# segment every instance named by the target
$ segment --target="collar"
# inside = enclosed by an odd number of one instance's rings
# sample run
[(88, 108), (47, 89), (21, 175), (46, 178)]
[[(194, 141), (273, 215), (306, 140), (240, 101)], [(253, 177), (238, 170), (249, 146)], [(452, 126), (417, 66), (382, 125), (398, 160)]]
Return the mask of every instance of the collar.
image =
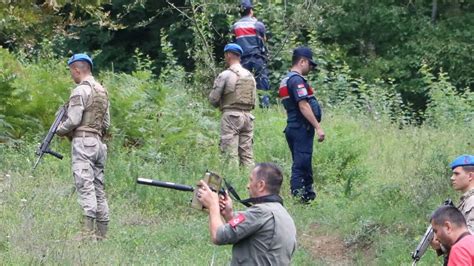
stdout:
[(452, 245), (453, 246), (463, 238), (466, 236), (471, 235), (469, 232), (470, 231), (467, 231), (462, 234), (460, 236)]
[(299, 76), (306, 82), (307, 81), (306, 77), (301, 74), (300, 72), (292, 70), (290, 70), (289, 73), (293, 73)]
[(242, 68), (241, 64), (240, 63), (237, 63), (233, 64), (227, 68), (234, 70), (238, 70)]
[(472, 189), (468, 191), (463, 194), (460, 199), (462, 200), (460, 201), (462, 201), (472, 196), (474, 196), (474, 189)]
[(240, 201), (243, 203), (252, 203), (253, 205), (261, 203), (273, 202), (277, 202), (283, 205), (283, 200), (279, 195), (275, 194), (271, 194), (269, 195), (262, 196), (260, 197), (250, 198)]
[(95, 80), (93, 76), (91, 75), (89, 75), (85, 77), (81, 80), (80, 84), (85, 83), (83, 82), (87, 82), (91, 83), (96, 81)]

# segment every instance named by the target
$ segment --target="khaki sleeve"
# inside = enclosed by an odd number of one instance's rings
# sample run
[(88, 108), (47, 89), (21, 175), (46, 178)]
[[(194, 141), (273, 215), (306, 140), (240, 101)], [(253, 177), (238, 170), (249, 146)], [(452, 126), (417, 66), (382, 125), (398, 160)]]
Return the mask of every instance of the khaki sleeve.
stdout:
[(211, 104), (215, 107), (218, 107), (225, 88), (227, 78), (226, 71), (225, 71), (218, 75), (218, 76), (215, 80), (213, 85), (213, 89), (211, 91), (209, 95), (209, 100)]
[(474, 194), (467, 199), (465, 203), (465, 207), (463, 209), (463, 214), (465, 218), (468, 228), (471, 234), (474, 234)]
[(230, 244), (234, 244), (258, 231), (268, 220), (272, 218), (272, 212), (265, 212), (260, 208), (256, 205), (251, 207), (247, 211), (238, 213), (230, 221), (219, 228), (218, 229), (216, 237), (217, 243), (219, 245)]
[(74, 130), (74, 129), (80, 125), (82, 119), (82, 115), (84, 110), (87, 97), (86, 91), (84, 87), (87, 87), (83, 85), (76, 87), (72, 92), (69, 101), (67, 112), (67, 116), (66, 120), (59, 125), (56, 133), (61, 136), (63, 136)]
[(110, 126), (111, 123), (110, 118), (110, 103), (109, 101), (106, 112), (104, 119), (104, 126), (105, 130), (108, 130)]

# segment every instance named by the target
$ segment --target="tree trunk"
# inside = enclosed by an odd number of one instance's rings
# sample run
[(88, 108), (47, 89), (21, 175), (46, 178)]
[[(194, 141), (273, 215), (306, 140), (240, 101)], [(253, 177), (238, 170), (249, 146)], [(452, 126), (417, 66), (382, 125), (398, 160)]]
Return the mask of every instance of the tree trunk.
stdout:
[(432, 0), (432, 8), (431, 19), (431, 23), (434, 25), (435, 24), (438, 11), (437, 0)]

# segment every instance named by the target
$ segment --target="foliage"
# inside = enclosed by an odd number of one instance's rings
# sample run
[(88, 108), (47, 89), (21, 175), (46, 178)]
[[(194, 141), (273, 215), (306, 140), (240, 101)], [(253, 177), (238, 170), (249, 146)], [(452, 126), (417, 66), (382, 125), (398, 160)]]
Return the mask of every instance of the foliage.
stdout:
[(450, 83), (449, 78), (445, 72), (441, 68), (438, 78), (431, 74), (430, 68), (425, 63), (420, 70), (423, 75), (426, 86), (430, 99), (426, 113), (427, 122), (434, 126), (446, 125), (447, 123), (463, 125), (469, 124), (472, 126), (474, 123), (474, 93), (467, 89), (462, 93), (457, 91), (455, 87)]
[[(7, 23), (2, 33), (24, 34), (25, 39), (10, 43), (17, 52), (0, 49), (0, 161), (0, 207), (4, 226), (0, 230), (0, 260), (6, 264), (119, 264), (224, 264), (230, 259), (230, 248), (215, 247), (208, 241), (206, 216), (187, 210), (189, 195), (135, 185), (135, 177), (143, 176), (193, 185), (206, 169), (218, 171), (228, 178), (243, 195), (245, 190), (247, 170), (228, 167), (218, 151), (219, 113), (206, 102), (205, 97), (221, 65), (222, 47), (229, 39), (226, 31), (237, 16), (235, 5), (224, 1), (193, 1), (168, 3), (164, 1), (115, 1), (80, 2), (48, 1), (57, 5), (43, 18), (29, 10), (37, 5), (0, 11), (1, 15), (15, 11), (17, 15), (0, 23)], [(471, 84), (472, 70), (466, 56), (471, 44), (470, 27), (459, 27), (463, 23), (471, 25), (472, 4), (461, 2), (456, 16), (446, 11), (455, 4), (440, 0), (439, 17), (431, 24), (428, 1), (378, 1), (340, 1), (256, 1), (256, 13), (273, 33), (269, 40), (271, 79), (274, 88), (290, 66), (292, 48), (305, 44), (312, 48), (319, 63), (318, 71), (309, 75), (324, 110), (323, 127), (327, 135), (325, 143), (315, 144), (314, 169), (318, 200), (304, 207), (290, 197), (288, 181), (284, 182), (282, 192), (287, 207), (295, 219), (300, 240), (312, 239), (321, 235), (336, 235), (344, 239), (353, 264), (401, 265), (410, 260), (409, 255), (425, 229), (429, 212), (447, 197), (455, 199), (457, 195), (449, 188), (447, 163), (457, 155), (472, 151), (474, 104)], [(65, 102), (73, 85), (65, 66), (68, 49), (92, 52), (101, 72), (97, 76), (110, 93), (112, 125), (106, 181), (112, 210), (111, 239), (101, 244), (80, 244), (69, 241), (79, 226), (77, 208), (71, 186), (69, 164), (48, 157), (33, 176), (30, 171), (36, 142), (50, 125), (57, 107)], [(291, 170), (291, 158), (282, 131), (285, 125), (285, 113), (280, 104), (276, 102), (269, 110), (255, 110), (255, 160), (278, 162), (287, 178)], [(53, 38), (45, 31), (44, 37), (28, 38), (30, 29), (21, 23), (15, 28), (13, 20), (22, 20), (43, 23), (46, 30), (55, 25), (66, 31)], [(332, 261), (315, 253), (311, 246), (298, 246), (294, 261), (296, 265), (311, 265), (315, 260), (323, 264)], [(68, 156), (69, 142), (55, 138), (54, 149)], [(435, 254), (429, 251), (422, 263), (428, 265), (436, 263)], [(72, 21), (53, 22), (53, 17), (68, 15)], [(22, 47), (34, 39), (34, 54)], [(446, 57), (440, 48), (449, 43)]]
[[(397, 94), (404, 101), (403, 108), (416, 114), (406, 118), (418, 123), (422, 121), (428, 98), (425, 93), (423, 77), (419, 71), (424, 61), (429, 66), (433, 75), (442, 68), (451, 78), (451, 82), (457, 92), (472, 90), (473, 65), (470, 54), (473, 43), (472, 25), (474, 13), (474, 5), (468, 1), (399, 1), (387, 0), (374, 2), (368, 1), (255, 1), (255, 15), (266, 24), (270, 32), (268, 41), (270, 77), (272, 88), (277, 88), (281, 76), (288, 68), (292, 49), (297, 45), (306, 44), (312, 47), (321, 65), (321, 71), (341, 69), (346, 63), (351, 70), (350, 78), (393, 88), (391, 95)], [(159, 74), (167, 59), (162, 50), (162, 36), (166, 35), (173, 46), (178, 63), (188, 71), (193, 71), (194, 87), (208, 87), (220, 67), (216, 67), (222, 56), (222, 47), (230, 40), (229, 27), (239, 17), (235, 3), (226, 1), (140, 1), (109, 0), (105, 1), (38, 1), (34, 4), (26, 4), (20, 1), (5, 6), (0, 14), (3, 18), (0, 42), (10, 48), (22, 52), (31, 58), (42, 50), (45, 43), (52, 43), (53, 51), (63, 57), (69, 52), (87, 51), (95, 54), (96, 70), (108, 69), (131, 72), (135, 63), (132, 55), (136, 48), (149, 56), (153, 63), (153, 73)], [(39, 31), (30, 26), (41, 24)], [(206, 89), (197, 91), (206, 95)]]
[[(42, 263), (73, 264), (77, 262), (105, 264), (115, 263), (146, 264), (205, 264), (210, 263), (225, 264), (231, 257), (230, 247), (216, 247), (210, 243), (207, 231), (208, 223), (205, 215), (190, 209), (188, 200), (192, 195), (164, 189), (135, 185), (135, 179), (140, 176), (193, 185), (201, 177), (204, 170), (209, 169), (224, 174), (244, 196), (247, 171), (224, 168), (218, 150), (218, 117), (208, 104), (200, 101), (184, 90), (177, 94), (167, 91), (160, 110), (164, 113), (154, 125), (165, 136), (149, 137), (139, 148), (124, 147), (118, 137), (109, 142), (106, 182), (111, 211), (110, 239), (102, 243), (77, 243), (71, 240), (80, 226), (80, 213), (72, 187), (67, 141), (56, 149), (67, 157), (62, 161), (47, 156), (32, 176), (30, 168), (34, 159), (34, 144), (26, 143), (20, 146), (3, 145), (0, 150), (1, 161), (0, 169), (0, 207), (4, 226), (0, 231), (0, 257), (5, 264)], [(299, 242), (303, 243), (322, 235), (336, 235), (344, 239), (351, 264), (359, 264), (369, 261), (376, 264), (404, 264), (410, 261), (409, 255), (427, 226), (427, 215), (447, 197), (458, 198), (449, 187), (447, 164), (452, 158), (472, 148), (469, 143), (473, 136), (448, 125), (442, 128), (408, 125), (401, 129), (383, 117), (378, 120), (364, 114), (349, 116), (344, 110), (328, 109), (323, 125), (328, 137), (324, 143), (315, 145), (314, 169), (319, 200), (309, 205), (302, 205), (290, 198), (288, 179), (291, 168), (291, 157), (282, 132), (285, 122), (285, 114), (277, 105), (268, 110), (255, 110), (256, 119), (255, 148), (257, 161), (274, 161), (282, 166), (285, 176), (282, 192), (286, 206), (297, 224)], [(313, 246), (299, 245), (293, 263), (300, 265), (310, 265), (315, 261), (326, 264), (332, 260), (314, 251)], [(436, 255), (430, 250), (423, 259), (422, 264), (428, 265), (436, 263)], [(103, 80), (122, 79), (132, 83), (133, 77), (108, 77)], [(112, 113), (113, 123), (118, 123), (117, 113)], [(137, 108), (136, 113), (149, 111)], [(357, 256), (358, 252), (363, 252), (366, 256)]]
[(68, 95), (66, 89), (71, 83), (68, 77), (64, 62), (48, 59), (46, 60), (38, 59), (38, 62), (30, 64), (23, 64), (16, 60), (11, 58), (6, 50), (2, 50), (4, 54), (2, 57), (3, 62), (2, 103), (2, 113), (8, 126), (7, 133), (15, 138), (19, 138), (28, 133), (35, 133), (42, 132), (45, 128), (49, 128), (51, 122), (51, 118), (62, 103), (66, 102)]

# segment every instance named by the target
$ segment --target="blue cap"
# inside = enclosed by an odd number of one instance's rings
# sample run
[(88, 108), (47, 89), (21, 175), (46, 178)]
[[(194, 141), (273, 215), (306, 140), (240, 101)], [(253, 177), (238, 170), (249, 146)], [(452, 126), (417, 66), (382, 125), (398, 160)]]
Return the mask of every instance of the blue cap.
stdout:
[(67, 61), (68, 66), (75, 62), (80, 61), (85, 61), (89, 64), (91, 68), (93, 67), (93, 63), (91, 58), (86, 54), (80, 53), (76, 54), (75, 54)]
[(231, 43), (227, 44), (224, 48), (224, 52), (229, 52), (227, 51), (237, 53), (240, 55), (244, 54), (243, 53), (243, 51), (241, 47), (237, 44), (233, 43)]
[(241, 0), (241, 5), (240, 3), (241, 8), (245, 10), (246, 9), (253, 8), (253, 6), (251, 0)]
[(451, 169), (455, 169), (456, 167), (463, 166), (474, 166), (474, 156), (472, 155), (462, 155), (458, 157), (450, 164)]
[(313, 57), (312, 56), (313, 54), (311, 49), (307, 47), (303, 46), (297, 47), (299, 48), (294, 49), (293, 53), (293, 57), (298, 56), (304, 57), (308, 59), (311, 65), (315, 66), (314, 67), (318, 65), (313, 61)]

